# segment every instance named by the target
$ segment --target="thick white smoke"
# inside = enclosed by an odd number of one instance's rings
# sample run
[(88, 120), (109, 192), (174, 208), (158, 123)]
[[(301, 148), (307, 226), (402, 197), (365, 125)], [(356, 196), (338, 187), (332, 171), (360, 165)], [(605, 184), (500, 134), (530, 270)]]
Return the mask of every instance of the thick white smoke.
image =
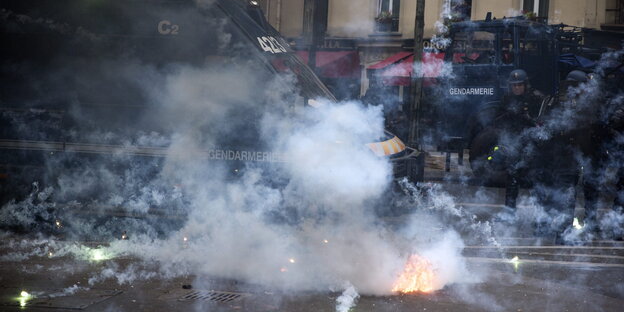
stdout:
[[(363, 294), (388, 294), (410, 253), (423, 253), (434, 265), (440, 277), (435, 289), (463, 279), (467, 273), (460, 254), (463, 245), (458, 235), (448, 232), (440, 239), (434, 239), (431, 225), (420, 223), (408, 224), (405, 228), (422, 240), (390, 231), (376, 221), (374, 208), (378, 205), (390, 205), (384, 199), (390, 190), (391, 166), (388, 160), (372, 153), (366, 145), (383, 137), (382, 112), (379, 107), (364, 106), (358, 102), (336, 103), (326, 102), (318, 108), (307, 108), (297, 111), (272, 109), (263, 116), (263, 133), (274, 135), (266, 138), (276, 153), (284, 154), (287, 161), (268, 166), (252, 165), (241, 169), (242, 176), (233, 180), (227, 179), (225, 169), (215, 163), (208, 165), (197, 156), (206, 142), (213, 142), (211, 134), (195, 129), (207, 122), (226, 127), (231, 125), (219, 121), (225, 113), (218, 105), (222, 97), (228, 97), (231, 73), (223, 72), (214, 73), (192, 68), (182, 68), (162, 80), (166, 84), (156, 88), (162, 104), (179, 108), (166, 120), (173, 125), (180, 124), (168, 150), (167, 160), (160, 174), (161, 178), (180, 186), (187, 199), (188, 220), (181, 228), (161, 240), (148, 231), (136, 232), (132, 224), (125, 225), (130, 239), (118, 241), (98, 251), (104, 259), (126, 254), (160, 264), (159, 273), (118, 267), (113, 264), (89, 280), (91, 286), (109, 278), (121, 283), (158, 276), (171, 277), (190, 273), (231, 278), (293, 290), (325, 290), (338, 288), (347, 280)], [(143, 195), (116, 199), (119, 203), (128, 202), (139, 211), (157, 204), (160, 196), (151, 183), (139, 189)], [(253, 92), (239, 90), (234, 96), (243, 103), (253, 103)], [(93, 250), (81, 248), (69, 252), (83, 259), (91, 258)], [(76, 185), (88, 183), (73, 176), (72, 180)], [(440, 203), (435, 207), (454, 206), (451, 202)], [(290, 103), (275, 103), (276, 107), (290, 107)], [(245, 87), (245, 81), (238, 79), (237, 88)], [(92, 224), (74, 224), (87, 230)]]
[[(383, 134), (381, 111), (378, 107), (366, 107), (354, 102), (336, 104), (328, 102), (318, 108), (308, 108), (288, 119), (265, 115), (264, 120), (280, 121), (265, 124), (264, 133), (278, 134), (273, 140), (276, 151), (286, 155), (287, 162), (280, 164), (279, 168), (247, 168), (240, 180), (224, 183), (221, 176), (193, 175), (178, 178), (193, 190), (189, 220), (184, 227), (167, 239), (150, 242), (136, 241), (143, 245), (139, 256), (159, 261), (168, 273), (174, 275), (179, 270), (240, 279), (294, 289), (327, 289), (348, 280), (362, 292), (380, 294), (388, 293), (397, 273), (402, 268), (405, 252), (393, 243), (393, 235), (374, 223), (372, 207), (389, 188), (391, 168), (387, 160), (376, 156), (368, 150), (366, 143), (378, 140)], [(197, 142), (186, 141), (182, 145), (172, 144), (171, 155), (182, 155)], [(177, 157), (170, 157), (167, 165), (187, 169), (176, 172), (197, 171), (186, 162), (182, 165)], [(288, 181), (284, 188), (272, 187), (270, 179), (285, 176)], [(205, 97), (200, 93), (197, 98), (189, 98), (189, 93), (184, 93), (184, 101), (202, 102)], [(128, 252), (134, 251), (134, 244), (122, 242), (119, 247)], [(170, 92), (165, 98), (175, 97), (176, 92)], [(170, 101), (180, 106), (178, 99)]]
[(356, 289), (351, 285), (347, 283), (345, 290), (336, 300), (337, 301), (336, 312), (348, 312), (353, 307), (354, 307), (359, 296)]
[[(437, 275), (435, 290), (456, 282), (467, 281), (468, 272), (461, 256), (463, 243), (456, 230), (444, 225), (443, 218), (458, 217), (453, 201), (441, 192), (430, 193), (432, 200), (425, 200), (421, 193), (393, 194), (392, 167), (389, 159), (376, 156), (366, 144), (385, 140), (382, 108), (355, 102), (334, 103), (317, 97), (323, 105), (315, 108), (301, 105), (295, 77), (269, 77), (259, 74), (265, 65), (244, 61), (216, 66), (171, 64), (159, 68), (130, 60), (105, 63), (104, 73), (117, 73), (117, 80), (130, 83), (149, 109), (139, 121), (154, 127), (120, 140), (125, 147), (148, 146), (159, 154), (138, 161), (120, 150), (107, 158), (85, 163), (84, 169), (62, 172), (54, 179), (56, 184), (42, 190), (37, 189), (26, 200), (10, 202), (2, 211), (13, 224), (29, 225), (38, 223), (36, 215), (59, 208), (52, 198), (67, 200), (66, 219), (60, 220), (71, 238), (127, 236), (128, 240), (115, 240), (109, 246), (95, 249), (48, 240), (32, 253), (19, 250), (11, 256), (20, 259), (52, 253), (56, 256), (71, 254), (82, 260), (108, 260), (105, 269), (89, 278), (89, 287), (111, 278), (121, 285), (140, 279), (188, 275), (225, 277), (290, 290), (327, 290), (344, 289), (345, 280), (362, 294), (388, 295), (410, 255), (416, 253), (429, 258)], [(391, 230), (375, 213), (396, 204), (391, 196), (403, 197), (410, 210), (424, 209), (423, 215), (403, 224), (400, 231)], [(164, 210), (161, 219), (77, 217), (71, 214), (71, 208), (95, 210), (96, 214), (112, 207), (130, 216)], [(258, 161), (230, 162), (221, 154), (206, 151), (242, 149)], [(148, 264), (158, 264), (158, 269), (148, 271), (139, 265), (123, 267), (110, 258), (132, 256)], [(87, 137), (104, 142), (120, 141), (110, 132), (96, 132)], [(109, 160), (122, 161), (128, 168), (114, 171), (109, 166)], [(47, 164), (51, 173), (63, 161), (78, 160), (70, 155), (64, 160)], [(343, 304), (347, 305), (358, 295), (348, 291)], [(217, 40), (227, 46), (229, 37)], [(97, 200), (89, 201), (91, 194), (98, 195)], [(54, 224), (54, 214), (45, 221)], [(425, 217), (432, 223), (423, 223)]]

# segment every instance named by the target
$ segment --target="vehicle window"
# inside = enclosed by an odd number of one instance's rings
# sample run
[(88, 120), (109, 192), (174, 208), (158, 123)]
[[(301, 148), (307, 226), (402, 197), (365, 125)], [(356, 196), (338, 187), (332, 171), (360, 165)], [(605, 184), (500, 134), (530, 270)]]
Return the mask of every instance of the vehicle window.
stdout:
[(495, 62), (496, 58), (495, 40), (496, 36), (494, 32), (484, 31), (471, 31), (467, 32), (459, 32), (454, 34), (452, 47), (453, 49), (453, 63), (478, 64), (490, 64)]
[(282, 73), (291, 74), (296, 77), (297, 85), (302, 92), (302, 96), (308, 99), (328, 99), (333, 100), (333, 96), (327, 89), (313, 72), (293, 53), (280, 53), (272, 57), (271, 63), (278, 72)]
[(519, 50), (520, 66), (528, 73), (531, 80), (532, 87), (549, 94), (553, 88), (553, 81), (555, 80), (551, 74), (557, 72), (554, 68), (555, 64), (552, 61), (554, 53), (554, 40), (549, 39), (550, 33), (545, 31), (540, 27), (531, 25), (527, 27), (518, 28)]
[(546, 43), (541, 34), (535, 31), (531, 28), (523, 29), (524, 30), (519, 31), (519, 48), (522, 55), (531, 56), (538, 56), (542, 54)]
[(506, 30), (502, 32), (501, 44), (502, 42), (501, 49), (501, 60), (503, 64), (513, 64), (514, 60), (514, 45), (513, 34), (510, 30)]

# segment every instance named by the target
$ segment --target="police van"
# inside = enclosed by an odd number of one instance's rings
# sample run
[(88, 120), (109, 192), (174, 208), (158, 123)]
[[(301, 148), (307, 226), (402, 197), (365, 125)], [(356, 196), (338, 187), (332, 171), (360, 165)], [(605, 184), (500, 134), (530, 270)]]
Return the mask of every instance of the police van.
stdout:
[[(548, 96), (555, 96), (558, 92), (560, 80), (575, 68), (590, 71), (591, 58), (596, 60), (609, 44), (606, 40), (599, 41), (587, 39), (597, 36), (595, 31), (585, 34), (586, 30), (566, 25), (549, 25), (522, 17), (501, 18), (497, 19), (488, 14), (485, 20), (456, 22), (451, 25), (447, 36), (451, 43), (445, 49), (444, 61), (452, 69), (446, 77), (439, 77), (437, 83), (431, 87), (425, 88), (418, 125), (420, 140), (424, 144), (449, 153), (456, 152), (463, 156), (463, 149), (470, 149), (473, 172), (482, 172), (480, 157), (486, 154), (482, 149), (490, 145), (475, 141), (479, 133), (496, 117), (502, 97), (509, 91), (508, 77), (514, 69), (523, 69), (527, 74), (532, 88)], [(620, 43), (624, 36), (607, 32), (600, 32), (612, 41)]]
[(557, 74), (557, 58), (555, 52), (555, 31), (546, 25), (528, 20), (511, 18), (495, 20), (456, 22), (452, 24), (448, 36), (451, 41), (445, 52), (445, 63), (452, 65), (452, 75), (445, 77), (432, 91), (438, 96), (426, 98), (441, 98), (445, 100), (436, 102), (429, 101), (424, 109), (429, 116), (422, 119), (436, 121), (432, 124), (420, 124), (423, 132), (441, 145), (447, 144), (454, 140), (456, 145), (453, 149), (469, 148), (476, 122), (490, 112), (491, 106), (501, 99), (508, 89), (507, 79), (511, 71), (518, 68), (526, 70), (530, 74), (532, 86), (546, 94), (553, 94), (556, 90)]
[[(58, 183), (59, 176), (73, 170), (75, 176), (96, 175), (103, 161), (113, 157), (125, 160), (111, 165), (121, 172), (129, 169), (123, 164), (143, 163), (154, 169), (140, 174), (140, 178), (148, 179), (158, 172), (171, 148), (171, 128), (201, 120), (199, 134), (189, 127), (189, 134), (205, 141), (204, 148), (193, 153), (206, 161), (225, 163), (235, 173), (246, 163), (271, 163), (289, 161), (286, 156), (260, 143), (259, 123), (263, 112), (276, 108), (271, 106), (276, 97), (297, 107), (313, 106), (321, 100), (334, 100), (333, 96), (314, 74), (296, 55), (279, 33), (268, 24), (256, 1), (229, 0), (57, 0), (0, 0), (0, 30), (3, 42), (0, 46), (0, 178), (4, 201), (29, 192), (34, 181), (46, 186)], [(393, 134), (385, 132), (384, 136), (369, 144), (369, 152), (392, 159), (397, 176), (406, 175), (404, 163), (415, 157), (416, 151), (407, 147)], [(296, 86), (297, 94), (279, 84), (281, 76)], [(186, 105), (191, 115), (178, 108)], [(209, 75), (194, 68), (208, 69)], [(165, 85), (170, 89), (158, 89)], [(82, 194), (86, 197), (98, 194)]]

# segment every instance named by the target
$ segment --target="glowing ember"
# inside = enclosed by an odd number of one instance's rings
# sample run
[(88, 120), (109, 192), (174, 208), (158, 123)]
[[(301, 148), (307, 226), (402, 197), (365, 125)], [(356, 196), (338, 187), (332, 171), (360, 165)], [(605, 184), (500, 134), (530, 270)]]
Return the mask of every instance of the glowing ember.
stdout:
[(97, 250), (93, 250), (92, 255), (92, 259), (96, 261), (103, 260), (105, 259), (105, 257), (102, 251), (95, 249)]
[(514, 268), (515, 272), (516, 271), (517, 273), (520, 262), (520, 260), (518, 256), (514, 256), (511, 260), (508, 261), (513, 264)]
[(583, 229), (584, 225), (581, 225), (578, 219), (578, 218), (575, 217), (573, 221), (573, 227), (578, 230), (579, 230)]
[(25, 307), (27, 305), (27, 301), (33, 298), (33, 296), (27, 292), (25, 291), (21, 291), (20, 296), (18, 299), (21, 307)]
[(55, 223), (55, 224), (57, 228), (61, 228), (62, 226), (62, 222), (61, 224), (60, 220), (56, 220)]
[(434, 273), (431, 263), (426, 259), (415, 254), (414, 254), (409, 257), (402, 273), (395, 282), (392, 289), (393, 292), (409, 293), (416, 292), (429, 292), (433, 291)]
[(294, 258), (290, 258), (292, 259), (289, 259), (289, 262), (294, 264), (296, 262)]
[(89, 259), (89, 260), (94, 261), (101, 261), (108, 260), (114, 257), (113, 256), (113, 255), (101, 249), (88, 249)]

